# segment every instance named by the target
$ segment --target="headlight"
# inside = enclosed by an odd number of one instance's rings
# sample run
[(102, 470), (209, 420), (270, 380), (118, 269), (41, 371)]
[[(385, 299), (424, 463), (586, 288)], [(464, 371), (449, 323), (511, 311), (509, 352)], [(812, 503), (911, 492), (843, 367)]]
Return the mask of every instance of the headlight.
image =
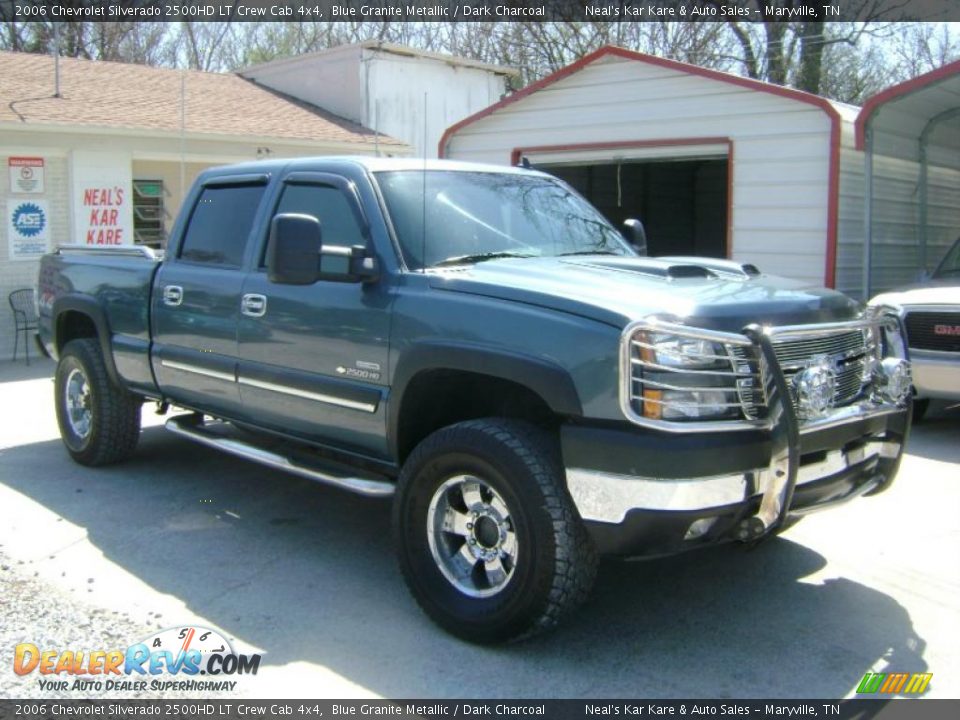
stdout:
[(732, 356), (724, 344), (711, 340), (668, 333), (638, 332), (634, 341), (638, 356), (637, 379), (641, 387), (642, 413), (644, 417), (657, 420), (688, 421), (741, 418), (744, 404), (743, 392), (752, 392), (752, 373), (748, 360)]
[(667, 367), (703, 369), (729, 366), (730, 358), (722, 345), (708, 340), (658, 333), (647, 333), (643, 356), (645, 360)]
[[(665, 420), (682, 420), (722, 418), (738, 414), (731, 412), (731, 394), (720, 390), (698, 390), (696, 391), (663, 391), (662, 396), (661, 417)], [(740, 409), (740, 402), (735, 402), (735, 409)]]

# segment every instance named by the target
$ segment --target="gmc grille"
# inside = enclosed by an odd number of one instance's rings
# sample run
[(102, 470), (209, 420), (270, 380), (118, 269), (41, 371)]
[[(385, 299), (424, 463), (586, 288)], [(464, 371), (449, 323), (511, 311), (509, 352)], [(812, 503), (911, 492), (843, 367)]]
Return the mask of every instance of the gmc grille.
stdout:
[(908, 311), (904, 319), (905, 323), (908, 343), (909, 348), (954, 352), (960, 352), (960, 312), (940, 311), (936, 312), (922, 311)]

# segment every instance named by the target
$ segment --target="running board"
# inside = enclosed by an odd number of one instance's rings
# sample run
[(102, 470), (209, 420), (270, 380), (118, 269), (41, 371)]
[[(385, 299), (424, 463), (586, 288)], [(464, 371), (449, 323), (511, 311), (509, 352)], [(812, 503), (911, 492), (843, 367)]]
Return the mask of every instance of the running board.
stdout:
[(369, 497), (388, 497), (394, 494), (395, 486), (392, 482), (337, 474), (328, 470), (322, 470), (296, 462), (286, 457), (241, 440), (223, 436), (210, 430), (203, 422), (198, 422), (195, 415), (182, 415), (169, 419), (165, 424), (166, 429), (176, 434), (233, 455), (270, 467)]

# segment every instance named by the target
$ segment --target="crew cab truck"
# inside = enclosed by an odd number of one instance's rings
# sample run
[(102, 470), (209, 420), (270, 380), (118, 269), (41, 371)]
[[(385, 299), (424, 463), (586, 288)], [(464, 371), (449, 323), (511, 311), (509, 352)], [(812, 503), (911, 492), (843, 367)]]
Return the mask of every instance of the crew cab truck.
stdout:
[(90, 467), (120, 461), (135, 451), (143, 401), (184, 409), (165, 424), (179, 435), (257, 462), (368, 496), (394, 496), (393, 522), (400, 567), (415, 598), (431, 618), (453, 634), (480, 643), (526, 637), (558, 623), (588, 597), (599, 553), (633, 557), (671, 553), (728, 541), (754, 542), (777, 532), (810, 511), (887, 488), (894, 478), (910, 427), (910, 370), (897, 313), (880, 306), (867, 311), (842, 294), (762, 274), (752, 266), (716, 259), (642, 257), (600, 214), (563, 182), (532, 170), (435, 161), (362, 158), (319, 158), (244, 164), (205, 171), (187, 196), (162, 261), (141, 248), (59, 248), (40, 263), (40, 339), (57, 360), (55, 402), (63, 442), (73, 459)]

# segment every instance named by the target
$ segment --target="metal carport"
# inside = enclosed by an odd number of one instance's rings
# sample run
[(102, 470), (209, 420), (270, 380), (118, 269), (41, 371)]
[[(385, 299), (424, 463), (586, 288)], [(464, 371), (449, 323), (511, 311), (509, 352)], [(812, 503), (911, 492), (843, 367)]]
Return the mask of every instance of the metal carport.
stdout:
[(929, 271), (960, 232), (960, 60), (887, 89), (869, 99), (864, 105), (856, 121), (856, 148), (864, 152), (864, 190), (865, 242), (863, 248), (863, 284), (864, 296), (915, 280), (920, 273)]

